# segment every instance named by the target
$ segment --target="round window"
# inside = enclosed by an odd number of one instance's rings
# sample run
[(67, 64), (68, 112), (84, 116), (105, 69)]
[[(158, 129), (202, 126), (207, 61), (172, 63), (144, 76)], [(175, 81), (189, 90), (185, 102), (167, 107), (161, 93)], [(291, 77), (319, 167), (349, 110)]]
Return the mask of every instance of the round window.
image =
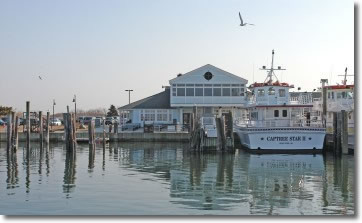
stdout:
[(213, 76), (213, 74), (212, 73), (208, 71), (208, 73), (207, 71), (204, 75), (204, 78), (207, 80), (211, 80)]

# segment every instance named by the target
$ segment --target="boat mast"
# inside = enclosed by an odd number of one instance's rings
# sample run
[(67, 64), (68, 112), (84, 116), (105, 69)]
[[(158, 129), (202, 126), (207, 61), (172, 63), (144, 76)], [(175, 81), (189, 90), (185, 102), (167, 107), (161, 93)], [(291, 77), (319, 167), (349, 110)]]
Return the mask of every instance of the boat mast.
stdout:
[[(273, 74), (278, 82), (278, 79), (274, 72), (275, 68), (274, 70), (274, 48), (272, 51), (272, 57), (271, 68), (266, 68), (266, 66), (262, 66), (264, 67), (260, 68), (260, 70), (264, 70), (268, 71), (268, 73), (267, 77), (264, 82), (264, 83), (271, 84), (272, 84), (273, 80)], [(282, 69), (281, 66), (277, 66), (279, 67), (275, 70), (285, 70), (287, 69)]]

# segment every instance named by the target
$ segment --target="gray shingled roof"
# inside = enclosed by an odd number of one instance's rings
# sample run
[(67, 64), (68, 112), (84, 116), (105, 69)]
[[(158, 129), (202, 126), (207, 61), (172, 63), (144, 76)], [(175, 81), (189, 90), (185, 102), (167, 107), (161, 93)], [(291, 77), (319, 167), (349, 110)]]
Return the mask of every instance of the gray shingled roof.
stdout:
[(118, 108), (119, 109), (127, 110), (130, 109), (171, 109), (170, 102), (170, 89), (166, 87), (165, 91), (159, 93), (148, 97), (137, 101), (132, 103)]

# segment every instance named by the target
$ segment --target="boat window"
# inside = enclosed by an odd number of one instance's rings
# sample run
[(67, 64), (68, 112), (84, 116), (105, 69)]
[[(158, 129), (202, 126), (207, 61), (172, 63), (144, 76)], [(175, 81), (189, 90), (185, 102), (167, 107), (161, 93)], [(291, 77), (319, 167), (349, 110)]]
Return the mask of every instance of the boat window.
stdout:
[(234, 88), (230, 89), (232, 90), (232, 96), (240, 96), (240, 89), (238, 88)]
[(230, 88), (223, 88), (222, 91), (223, 96), (230, 96)]
[(279, 117), (279, 110), (274, 110), (274, 117)]
[(282, 116), (285, 117), (287, 117), (287, 110), (283, 110), (282, 112)]
[(258, 96), (264, 96), (265, 94), (264, 89), (259, 89), (258, 92)]
[(279, 97), (285, 97), (285, 89), (279, 89)]
[(343, 98), (342, 97), (342, 96), (341, 92), (337, 92), (337, 99)]
[(213, 96), (221, 96), (221, 88), (213, 88)]
[(177, 96), (185, 96), (185, 88), (177, 88)]
[(204, 96), (212, 96), (212, 88), (204, 88)]
[(258, 120), (258, 112), (251, 112), (251, 120)]
[(194, 88), (186, 88), (186, 96), (194, 96)]
[(203, 96), (203, 88), (195, 88), (195, 96)]
[(270, 87), (268, 91), (268, 94), (271, 95), (275, 95), (275, 89), (272, 87)]
[(353, 92), (347, 92), (347, 98), (349, 99), (353, 99)]
[(342, 92), (342, 98), (346, 98), (346, 92)]

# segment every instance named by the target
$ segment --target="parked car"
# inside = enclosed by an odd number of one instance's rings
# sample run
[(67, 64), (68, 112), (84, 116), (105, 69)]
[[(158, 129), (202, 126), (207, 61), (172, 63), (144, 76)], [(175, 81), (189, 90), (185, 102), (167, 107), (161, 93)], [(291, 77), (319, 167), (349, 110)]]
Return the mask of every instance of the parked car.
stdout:
[(2, 117), (1, 120), (6, 123), (8, 122), (8, 117)]
[(57, 118), (52, 119), (51, 117), (50, 122), (52, 126), (60, 126), (62, 124), (61, 121)]
[(93, 120), (95, 120), (95, 117), (86, 116), (88, 117), (84, 117), (83, 122), (83, 124), (87, 125)]
[(114, 122), (114, 121), (113, 117), (106, 117), (105, 124), (108, 125), (115, 123)]

